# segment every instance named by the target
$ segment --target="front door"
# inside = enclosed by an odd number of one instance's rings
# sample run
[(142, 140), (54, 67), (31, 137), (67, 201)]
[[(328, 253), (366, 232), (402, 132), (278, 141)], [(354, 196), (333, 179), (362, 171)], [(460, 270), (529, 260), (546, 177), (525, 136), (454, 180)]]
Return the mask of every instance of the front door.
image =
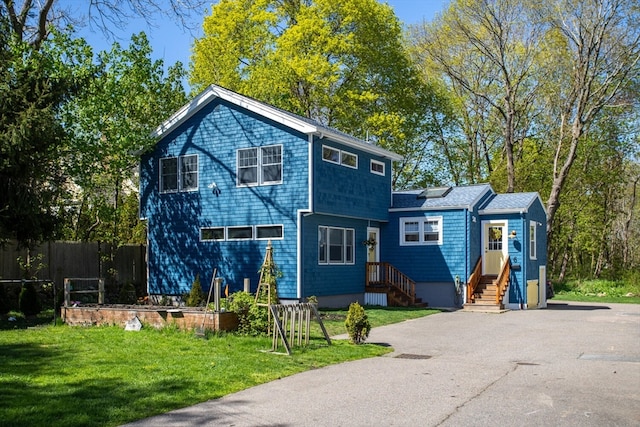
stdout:
[[(367, 262), (376, 263), (380, 261), (379, 254), (379, 228), (369, 227), (367, 229)], [(373, 266), (369, 266), (367, 273), (368, 275), (368, 283), (376, 283), (380, 281), (379, 272), (380, 274), (380, 268), (378, 264)]]
[(485, 221), (483, 224), (483, 243), (484, 247), (483, 260), (483, 275), (498, 275), (502, 268), (504, 262), (507, 257), (508, 250), (507, 239), (507, 224), (503, 221)]

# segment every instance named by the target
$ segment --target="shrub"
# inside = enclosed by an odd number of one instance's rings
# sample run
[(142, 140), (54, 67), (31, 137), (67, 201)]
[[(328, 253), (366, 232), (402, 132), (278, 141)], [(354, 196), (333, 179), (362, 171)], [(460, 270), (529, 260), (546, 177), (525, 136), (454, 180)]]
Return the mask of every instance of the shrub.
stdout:
[(360, 344), (364, 342), (368, 336), (371, 329), (371, 325), (363, 307), (357, 302), (350, 304), (345, 323), (348, 334), (352, 343), (356, 344)]
[(268, 308), (264, 306), (260, 306), (256, 304), (254, 295), (246, 292), (240, 291), (230, 295), (228, 305), (230, 311), (235, 313), (238, 317), (238, 333), (245, 335), (260, 335), (265, 334), (268, 330)]
[(197, 275), (193, 283), (190, 291), (188, 295), (185, 302), (186, 306), (191, 307), (196, 307), (200, 305), (205, 300), (205, 296), (201, 286), (200, 279), (199, 275)]
[(32, 283), (24, 283), (21, 291), (19, 297), (19, 301), (20, 311), (26, 316), (36, 315), (41, 312), (41, 307), (38, 295)]

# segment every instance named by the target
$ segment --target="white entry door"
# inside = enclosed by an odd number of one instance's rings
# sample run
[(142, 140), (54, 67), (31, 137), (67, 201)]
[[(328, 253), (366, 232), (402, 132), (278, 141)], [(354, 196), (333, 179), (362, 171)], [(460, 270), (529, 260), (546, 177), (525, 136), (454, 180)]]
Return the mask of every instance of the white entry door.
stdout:
[[(380, 262), (379, 246), (379, 228), (371, 227), (367, 227), (367, 241), (375, 244), (367, 244), (367, 262)], [(380, 274), (380, 266), (370, 266), (368, 269), (368, 275), (369, 283), (375, 283), (380, 281), (379, 272)]]
[(483, 275), (498, 275), (500, 272), (508, 254), (507, 225), (505, 221), (483, 221), (483, 251)]

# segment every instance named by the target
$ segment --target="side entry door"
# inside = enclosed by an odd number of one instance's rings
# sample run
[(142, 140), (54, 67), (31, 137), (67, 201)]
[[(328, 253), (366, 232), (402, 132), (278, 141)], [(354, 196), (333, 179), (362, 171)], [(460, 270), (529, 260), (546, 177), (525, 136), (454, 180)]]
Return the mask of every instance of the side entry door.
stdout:
[(483, 275), (498, 275), (502, 268), (504, 262), (507, 257), (508, 250), (507, 237), (507, 226), (506, 222), (486, 221), (483, 225)]

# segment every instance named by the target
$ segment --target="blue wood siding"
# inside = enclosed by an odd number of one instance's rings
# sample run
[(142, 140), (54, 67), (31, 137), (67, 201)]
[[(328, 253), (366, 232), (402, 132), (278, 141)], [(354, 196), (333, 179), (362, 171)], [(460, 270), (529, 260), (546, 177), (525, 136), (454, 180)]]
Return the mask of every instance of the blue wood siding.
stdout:
[(536, 225), (536, 259), (530, 259), (529, 248), (530, 237), (529, 234), (529, 222), (527, 224), (527, 234), (526, 236), (527, 252), (526, 261), (527, 259), (526, 278), (528, 280), (539, 279), (539, 267), (547, 264), (547, 253), (546, 249), (547, 245), (546, 230), (546, 214), (540, 201), (536, 200), (529, 210), (527, 216), (528, 221), (534, 221), (541, 225)]
[[(322, 139), (314, 141), (313, 155), (314, 159), (314, 210), (319, 213), (371, 219), (386, 221), (391, 201), (391, 167), (390, 160), (375, 156), (356, 149)], [(358, 156), (358, 168), (354, 169), (346, 166), (324, 161), (322, 157), (322, 149), (323, 145), (354, 154)], [(385, 176), (378, 175), (370, 172), (371, 159), (385, 163)]]
[[(460, 209), (458, 210), (395, 212), (391, 212), (389, 224), (383, 227), (381, 231), (382, 238), (381, 259), (390, 263), (417, 282), (453, 282), (457, 274), (464, 281), (468, 264), (467, 237), (467, 215), (466, 210)], [(442, 216), (442, 245), (422, 245), (400, 246), (400, 219), (410, 217), (431, 217), (434, 216)]]
[(512, 267), (509, 288), (509, 304), (526, 304), (526, 281), (524, 281), (524, 273), (526, 269), (526, 260), (528, 257), (527, 240), (525, 239), (528, 234), (528, 221), (525, 215), (515, 214), (503, 214), (483, 215), (480, 220), (498, 220), (507, 222), (507, 233), (510, 234), (515, 230), (517, 238), (507, 238), (508, 252)]
[[(213, 101), (179, 127), (159, 141), (153, 152), (143, 157), (141, 163), (141, 216), (148, 219), (149, 292), (155, 294), (180, 294), (189, 290), (196, 274), (200, 274), (203, 285), (207, 289), (213, 268), (218, 267), (218, 275), (225, 278), (232, 291), (243, 289), (243, 278), (249, 277), (255, 290), (267, 242), (262, 240), (232, 241), (200, 241), (200, 227), (215, 227), (270, 225), (283, 225), (284, 239), (273, 240), (274, 259), (284, 274), (278, 283), (279, 292), (283, 298), (295, 297), (297, 290), (297, 210), (308, 208), (308, 138), (225, 102)], [(259, 146), (283, 144), (283, 184), (239, 188), (236, 184), (236, 149)], [(198, 154), (199, 191), (159, 194), (159, 159), (163, 157)], [(215, 194), (209, 186), (216, 183), (219, 194)]]
[[(315, 214), (303, 217), (303, 282), (302, 297), (338, 295), (358, 293), (364, 293), (365, 279), (366, 247), (362, 242), (367, 239), (367, 231), (368, 221), (346, 218)], [(355, 230), (355, 257), (353, 265), (336, 265), (318, 264), (318, 226), (350, 228)]]

